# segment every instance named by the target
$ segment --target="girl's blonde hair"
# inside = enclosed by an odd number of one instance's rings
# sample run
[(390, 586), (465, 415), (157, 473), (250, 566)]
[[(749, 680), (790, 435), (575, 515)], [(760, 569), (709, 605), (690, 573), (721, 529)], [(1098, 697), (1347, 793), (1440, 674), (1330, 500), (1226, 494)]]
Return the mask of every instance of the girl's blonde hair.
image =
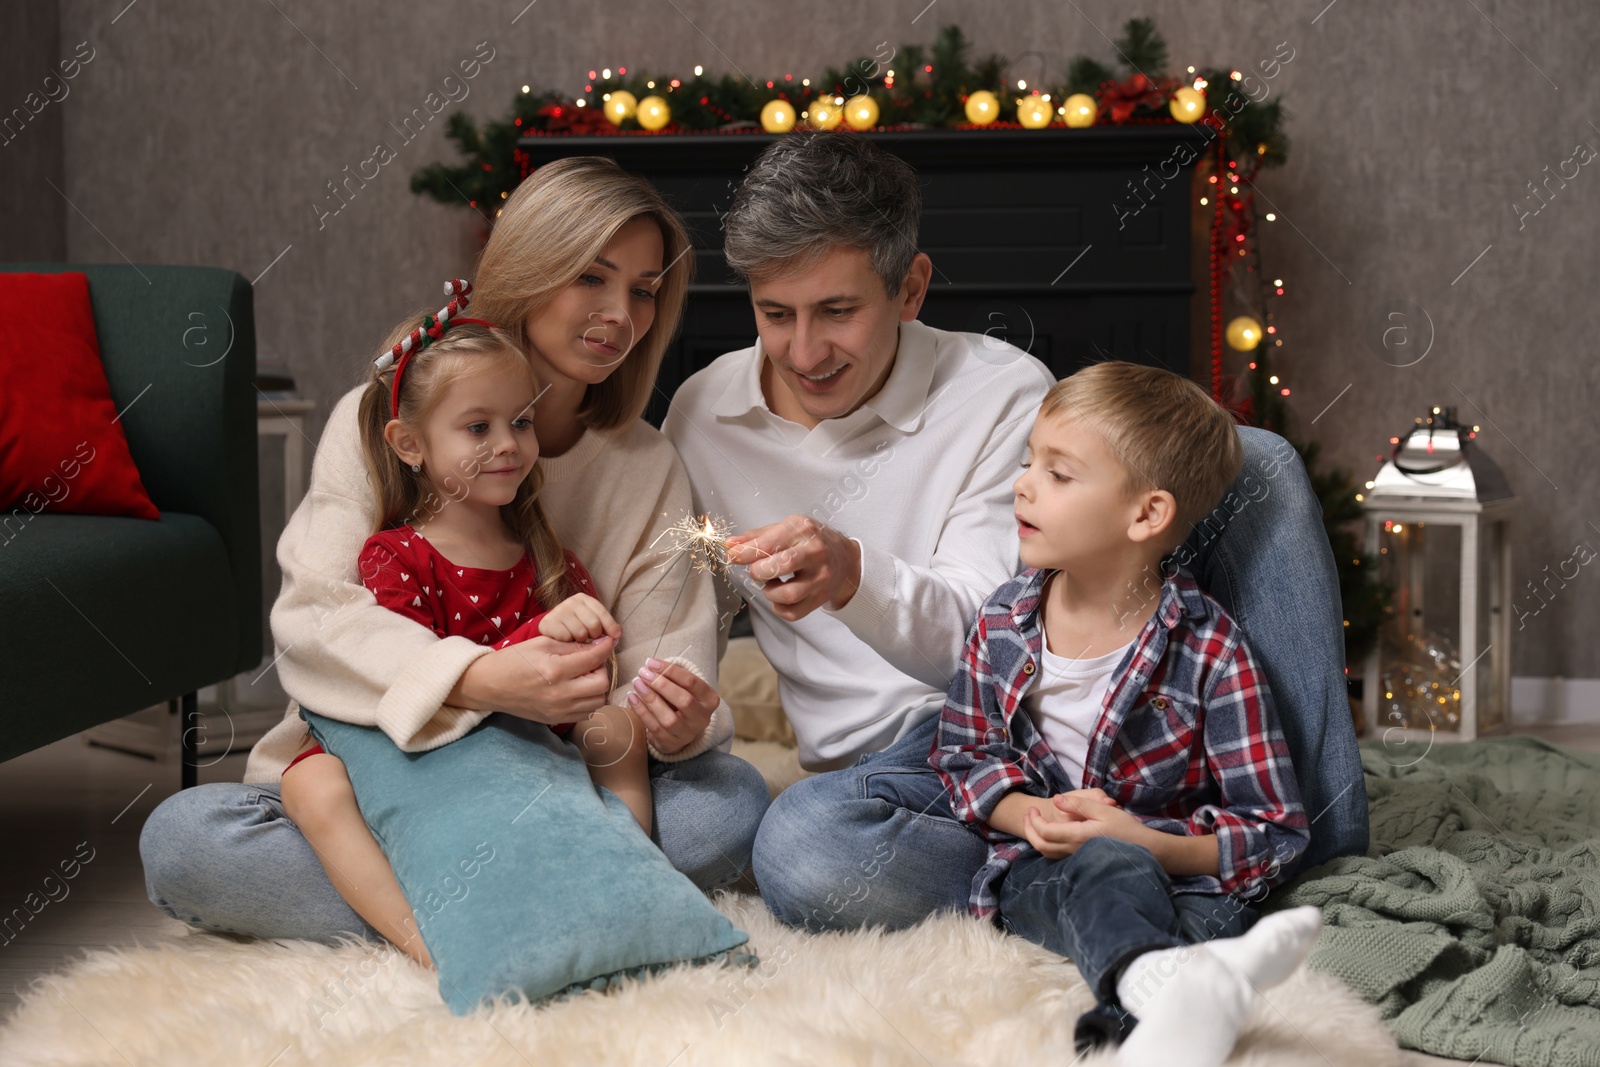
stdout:
[(663, 244), (663, 274), (658, 280), (654, 321), (614, 372), (599, 384), (589, 386), (577, 415), (585, 427), (613, 431), (641, 418), (647, 406), (667, 347), (679, 328), (694, 264), (690, 240), (681, 218), (647, 179), (626, 172), (610, 158), (571, 157), (540, 166), (506, 201), (476, 268), (472, 313), (505, 326), (527, 348), (526, 322), (588, 268), (621, 227), (635, 218), (649, 218), (660, 228)]
[[(420, 439), (427, 422), (452, 385), (472, 375), (504, 368), (527, 376), (534, 396), (539, 385), (524, 351), (507, 331), (472, 323), (451, 325), (441, 337), (411, 355), (402, 374), (398, 416), (402, 424)], [(391, 390), (397, 364), (374, 372), (360, 398), (359, 423), (365, 463), (378, 505), (374, 533), (449, 505), (430, 488), (427, 478), (404, 463), (385, 438), (385, 430), (391, 418)], [(565, 552), (538, 501), (543, 478), (537, 464), (518, 488), (513, 501), (500, 507), (501, 516), (511, 534), (531, 552), (538, 576), (536, 595), (541, 610), (549, 610), (580, 589), (567, 569)], [(422, 323), (421, 312), (395, 326), (379, 351), (386, 353)], [(433, 471), (446, 482), (467, 476)], [(449, 485), (440, 486), (448, 495)]]

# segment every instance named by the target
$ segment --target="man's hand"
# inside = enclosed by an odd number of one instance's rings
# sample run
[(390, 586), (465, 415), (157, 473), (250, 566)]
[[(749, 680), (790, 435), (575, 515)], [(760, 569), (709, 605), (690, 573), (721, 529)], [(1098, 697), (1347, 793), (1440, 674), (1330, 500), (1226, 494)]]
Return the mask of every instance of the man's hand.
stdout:
[(538, 626), (540, 634), (557, 641), (568, 642), (586, 642), (606, 636), (619, 641), (621, 634), (621, 627), (602, 604), (592, 596), (579, 593), (565, 599), (541, 618)]
[[(796, 622), (825, 604), (837, 611), (847, 605), (859, 586), (861, 574), (860, 545), (837, 531), (809, 517), (797, 514), (773, 524), (737, 534), (728, 539), (728, 559), (733, 564), (748, 564), (750, 578), (763, 584), (763, 592), (779, 617)], [(786, 573), (793, 576), (785, 582), (777, 579)]]
[(1048, 859), (1060, 859), (1071, 855), (1092, 837), (1111, 837), (1146, 846), (1153, 832), (1138, 819), (1119, 807), (1100, 790), (1079, 790), (1052, 797), (1050, 806), (1056, 814), (1045, 815), (1040, 808), (1030, 807), (1023, 815), (1024, 836), (1032, 846)]

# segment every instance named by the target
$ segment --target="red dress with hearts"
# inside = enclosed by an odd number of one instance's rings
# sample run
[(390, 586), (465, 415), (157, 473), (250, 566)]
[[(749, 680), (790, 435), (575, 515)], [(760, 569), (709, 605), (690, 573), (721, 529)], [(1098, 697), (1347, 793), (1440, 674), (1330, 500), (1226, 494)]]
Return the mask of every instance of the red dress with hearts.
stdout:
[[(407, 524), (369, 536), (357, 560), (363, 585), (374, 594), (379, 604), (433, 630), (438, 637), (458, 636), (499, 649), (538, 636), (538, 624), (544, 614), (535, 596), (538, 579), (535, 564), (529, 552), (509, 571), (459, 566), (444, 557), (430, 542)], [(591, 577), (573, 552), (565, 552), (566, 562), (580, 590), (599, 599)], [(289, 765), (322, 750), (318, 746), (299, 753)], [(558, 735), (566, 736), (574, 725), (570, 723), (551, 727)]]

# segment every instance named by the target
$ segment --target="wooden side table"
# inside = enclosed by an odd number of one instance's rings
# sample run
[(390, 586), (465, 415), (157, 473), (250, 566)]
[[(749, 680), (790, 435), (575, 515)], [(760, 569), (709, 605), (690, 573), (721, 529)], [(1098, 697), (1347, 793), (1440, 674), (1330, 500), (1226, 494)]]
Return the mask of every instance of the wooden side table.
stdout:
[(283, 399), (270, 399), (262, 395), (258, 397), (258, 437), (279, 436), (283, 438), (285, 505), (285, 521), (291, 515), (306, 492), (306, 446), (311, 443), (307, 431), (307, 416), (317, 408), (315, 402), (305, 398)]
[[(308, 472), (307, 448), (315, 445), (308, 436), (308, 418), (316, 409), (316, 401), (304, 398), (270, 398), (258, 392), (258, 436), (262, 438), (277, 437), (282, 439), (284, 476), (284, 522), (288, 521), (306, 493)], [(237, 678), (241, 675), (218, 684), (217, 700), (220, 707), (231, 716), (240, 711), (255, 711), (248, 703), (240, 704)], [(259, 678), (268, 668), (262, 667), (248, 673), (247, 686)], [(263, 540), (267, 551), (274, 551), (276, 537)], [(274, 708), (281, 717), (282, 706)]]

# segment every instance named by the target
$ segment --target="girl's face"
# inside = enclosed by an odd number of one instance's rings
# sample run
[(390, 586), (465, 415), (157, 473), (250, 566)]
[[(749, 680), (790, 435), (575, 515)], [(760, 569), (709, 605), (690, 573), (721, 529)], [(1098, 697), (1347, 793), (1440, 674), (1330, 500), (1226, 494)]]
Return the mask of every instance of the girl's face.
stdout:
[[(537, 460), (539, 451), (532, 420), (535, 395), (526, 372), (503, 364), (453, 383), (428, 418), (419, 443), (410, 437), (397, 420), (390, 423), (391, 432), (399, 428), (405, 444), (417, 450), (428, 482), (441, 499), (495, 507), (510, 503)], [(419, 462), (397, 449), (406, 463)]]
[(541, 381), (558, 388), (564, 384), (593, 385), (605, 381), (654, 322), (658, 281), (664, 270), (662, 233), (653, 219), (637, 217), (622, 226), (599, 255), (566, 289), (527, 319), (526, 330), (530, 344), (530, 359)]

